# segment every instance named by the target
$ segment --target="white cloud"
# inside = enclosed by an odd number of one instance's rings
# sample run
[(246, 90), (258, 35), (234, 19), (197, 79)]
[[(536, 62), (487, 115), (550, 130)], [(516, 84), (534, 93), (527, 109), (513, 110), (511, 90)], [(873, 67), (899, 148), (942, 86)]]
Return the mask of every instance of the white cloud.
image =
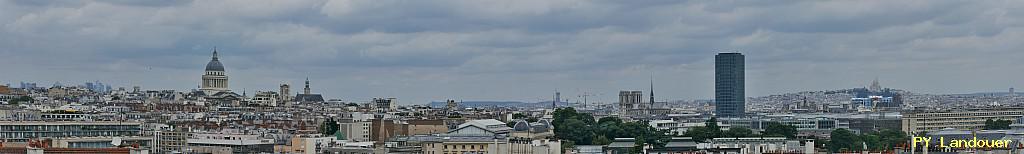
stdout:
[[(349, 1), (345, 0), (273, 1), (232, 0), (155, 2), (123, 1), (0, 1), (0, 56), (4, 56), (2, 72), (2, 82), (33, 81), (44, 83), (102, 80), (129, 81), (118, 85), (137, 84), (160, 89), (189, 89), (196, 81), (212, 47), (217, 46), (233, 80), (233, 87), (253, 90), (269, 88), (280, 82), (295, 82), (309, 75), (317, 84), (314, 89), (329, 96), (359, 101), (382, 96), (396, 96), (411, 104), (450, 98), (470, 100), (479, 99), (544, 100), (553, 89), (580, 89), (608, 94), (597, 99), (612, 101), (614, 92), (623, 89), (642, 89), (648, 73), (657, 72), (659, 95), (668, 99), (710, 98), (713, 56), (717, 51), (741, 51), (748, 55), (748, 95), (763, 95), (791, 91), (845, 88), (859, 86), (876, 76), (895, 88), (942, 93), (971, 92), (1019, 85), (1013, 77), (1023, 75), (1015, 61), (1024, 58), (1024, 52), (1018, 52), (1024, 4), (1014, 1), (804, 1), (782, 2), (744, 1), (650, 1), (621, 3), (616, 1), (458, 1)], [(962, 83), (938, 84), (962, 79), (980, 79)]]

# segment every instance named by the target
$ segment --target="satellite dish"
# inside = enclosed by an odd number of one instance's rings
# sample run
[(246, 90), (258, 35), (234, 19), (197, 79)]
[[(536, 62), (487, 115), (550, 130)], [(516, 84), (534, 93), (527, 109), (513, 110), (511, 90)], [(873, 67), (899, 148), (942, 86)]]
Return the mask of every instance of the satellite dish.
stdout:
[(121, 137), (115, 137), (113, 138), (112, 139), (111, 144), (115, 146), (116, 147), (120, 146), (122, 144), (122, 140)]

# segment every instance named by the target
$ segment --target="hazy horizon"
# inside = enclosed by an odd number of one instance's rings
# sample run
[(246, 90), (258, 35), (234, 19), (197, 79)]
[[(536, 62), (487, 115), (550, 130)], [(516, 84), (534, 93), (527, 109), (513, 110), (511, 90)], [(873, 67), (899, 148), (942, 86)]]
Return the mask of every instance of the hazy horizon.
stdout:
[(96, 80), (119, 87), (140, 86), (144, 89), (194, 90), (215, 46), (230, 78), (230, 88), (236, 92), (277, 91), (278, 84), (290, 83), (293, 91), (301, 91), (303, 79), (310, 78), (313, 92), (348, 101), (364, 102), (376, 97), (397, 97), (402, 104), (420, 104), (449, 99), (470, 100), (550, 101), (555, 90), (562, 92), (562, 98), (575, 99), (584, 91), (593, 94), (589, 100), (612, 102), (620, 90), (642, 90), (647, 96), (650, 77), (654, 74), (657, 100), (711, 99), (714, 93), (713, 59), (717, 52), (742, 52), (746, 57), (746, 97), (799, 92), (863, 87), (877, 77), (883, 87), (933, 94), (957, 94), (1006, 91), (1011, 87), (1020, 87), (1024, 70), (1017, 61), (1024, 58), (1024, 43), (1024, 1), (621, 1), (556, 1), (538, 0), (516, 1), (265, 1), (46, 1), (12, 0), (0, 2), (0, 65), (0, 82), (16, 87), (19, 81), (31, 81), (47, 87), (56, 82), (75, 85)]

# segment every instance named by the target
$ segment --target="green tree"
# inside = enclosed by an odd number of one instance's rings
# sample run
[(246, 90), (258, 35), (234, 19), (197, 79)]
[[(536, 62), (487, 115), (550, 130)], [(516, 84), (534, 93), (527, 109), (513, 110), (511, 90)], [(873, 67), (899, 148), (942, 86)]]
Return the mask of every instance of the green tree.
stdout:
[(600, 119), (596, 127), (595, 133), (607, 139), (613, 139), (620, 136), (618, 135), (620, 134), (624, 134), (624, 130), (620, 127), (624, 124), (622, 124), (622, 120), (616, 117), (605, 117)]
[(553, 113), (554, 117), (551, 124), (554, 125), (555, 137), (563, 140), (563, 150), (568, 150), (564, 143), (572, 142), (572, 144), (587, 145), (605, 145), (611, 143), (613, 138), (636, 138), (640, 142), (644, 144), (656, 147), (664, 147), (671, 139), (667, 131), (657, 129), (648, 125), (646, 121), (640, 121), (624, 122), (620, 119), (615, 117), (605, 117), (595, 121), (592, 115), (585, 113), (578, 113), (572, 108), (562, 108), (557, 110)]
[(772, 122), (767, 124), (764, 131), (761, 135), (768, 136), (782, 137), (791, 138), (795, 138), (798, 131), (797, 131), (795, 126), (782, 124), (783, 123), (774, 122)]
[(1012, 124), (1012, 121), (1008, 120), (1003, 120), (999, 119), (995, 120), (989, 119), (987, 120), (986, 121), (984, 127), (985, 130), (1006, 130), (1010, 129), (1009, 125)]
[(584, 145), (590, 145), (592, 142), (592, 137), (595, 135), (588, 125), (584, 122), (580, 120), (576, 119), (567, 119), (564, 123), (560, 125), (556, 125), (556, 130), (562, 130), (555, 133), (557, 138), (564, 139), (574, 141), (574, 143)]
[[(691, 127), (684, 133), (684, 136), (692, 137), (695, 141), (702, 142), (711, 139), (719, 137), (723, 137), (723, 132), (718, 124), (717, 118), (713, 117), (705, 121), (705, 126), (701, 126)], [(734, 130), (738, 132), (741, 130)]]
[(337, 122), (332, 119), (327, 119), (329, 120), (324, 121), (319, 127), (318, 131), (325, 136), (335, 135), (335, 132), (339, 131), (340, 127), (340, 126)]
[(712, 138), (721, 137), (721, 133), (722, 133), (720, 126), (718, 126), (718, 123), (717, 118), (713, 117), (711, 117), (711, 118), (705, 121), (705, 127), (707, 128), (705, 131), (705, 136), (709, 137), (709, 139)]
[(691, 127), (684, 133), (684, 137), (685, 136), (691, 137), (694, 141), (703, 142), (714, 137), (710, 136), (707, 136), (707, 132), (708, 128), (703, 126), (694, 126), (696, 127)]
[[(880, 138), (877, 134), (871, 133), (867, 133), (865, 134), (860, 134), (859, 139), (863, 142), (860, 147), (859, 145), (857, 148), (851, 149), (854, 150), (880, 150), (884, 148)], [(862, 146), (867, 145), (867, 149), (863, 149), (864, 147)]]
[(34, 99), (32, 97), (28, 96), (20, 96), (22, 97), (17, 97), (9, 101), (9, 104), (16, 105), (22, 103), (29, 103), (34, 102)]
[(605, 136), (600, 134), (596, 134), (594, 138), (593, 143), (595, 145), (607, 145), (613, 142), (613, 141)]
[(668, 135), (668, 131), (663, 130), (659, 130), (655, 128), (648, 125), (646, 121), (634, 121), (625, 123), (620, 127), (625, 131), (617, 137), (633, 137), (638, 139), (642, 138), (644, 143), (648, 144), (654, 147), (663, 147), (671, 140), (671, 136)]
[(733, 137), (731, 138), (740, 137), (749, 137), (754, 136), (752, 130), (748, 128), (742, 127), (729, 127), (731, 128), (724, 132), (722, 137)]
[(522, 113), (514, 113), (512, 116), (513, 119), (524, 119), (528, 117), (528, 116)]
[(592, 143), (594, 133), (591, 127), (589, 127), (596, 123), (591, 115), (578, 113), (572, 108), (559, 108), (554, 113), (554, 120), (551, 122), (554, 126), (555, 136), (560, 139), (574, 141), (575, 144), (588, 145)]
[(599, 124), (612, 123), (616, 124), (617, 125), (622, 123), (622, 120), (620, 118), (616, 117), (602, 117), (604, 118), (600, 118), (598, 122)]
[(833, 130), (830, 134), (831, 138), (828, 144), (828, 147), (831, 152), (836, 152), (861, 149), (857, 147), (862, 143), (857, 135), (845, 129), (840, 128)]
[(883, 129), (883, 130), (873, 133), (878, 136), (880, 140), (880, 148), (875, 150), (893, 150), (893, 147), (897, 147), (909, 140), (911, 138), (904, 132), (896, 130)]
[(571, 150), (571, 149), (575, 148), (576, 143), (570, 140), (571, 141), (563, 141), (561, 145), (561, 153), (566, 153), (567, 150)]
[(640, 154), (644, 153), (643, 150), (646, 143), (644, 137), (645, 136), (638, 136), (636, 139), (635, 137), (634, 146), (629, 153), (634, 154)]

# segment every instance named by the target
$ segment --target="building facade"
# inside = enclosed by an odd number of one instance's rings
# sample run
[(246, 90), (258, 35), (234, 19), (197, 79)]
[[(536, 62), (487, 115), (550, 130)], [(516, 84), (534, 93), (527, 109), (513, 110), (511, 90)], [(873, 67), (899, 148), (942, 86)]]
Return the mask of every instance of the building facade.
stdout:
[(251, 102), (252, 104), (256, 104), (264, 106), (278, 106), (279, 101), (277, 100), (280, 96), (276, 93), (271, 91), (257, 91), (257, 93), (252, 97)]
[(191, 147), (226, 147), (231, 149), (231, 153), (274, 153), (274, 139), (265, 139), (256, 135), (234, 134), (193, 134), (187, 141), (189, 149), (195, 149)]
[(643, 96), (642, 91), (619, 91), (619, 116), (636, 116), (644, 114), (643, 111), (648, 107), (643, 102)]
[(396, 98), (374, 98), (373, 100), (374, 106), (376, 110), (377, 113), (381, 113), (392, 112), (397, 110), (397, 102)]
[(189, 137), (189, 133), (185, 131), (177, 130), (165, 130), (161, 131), (157, 131), (153, 132), (153, 140), (152, 138), (153, 151), (161, 153), (184, 152), (187, 145), (187, 140)]
[(737, 53), (719, 53), (715, 58), (715, 112), (718, 117), (741, 117), (745, 115), (745, 78), (744, 55)]
[(1024, 107), (990, 107), (988, 108), (960, 109), (948, 110), (916, 110), (903, 113), (902, 122), (902, 127), (904, 132), (913, 133), (924, 131), (932, 132), (946, 128), (951, 128), (959, 130), (979, 130), (983, 128), (986, 120), (1007, 120), (1014, 121), (1024, 116)]
[(287, 102), (292, 100), (290, 96), (290, 85), (288, 84), (281, 84), (279, 88), (279, 96), (278, 100), (281, 101), (281, 104), (286, 104)]
[(5, 142), (28, 142), (29, 139), (40, 138), (55, 138), (78, 137), (100, 137), (123, 136), (141, 136), (141, 123), (137, 122), (55, 122), (33, 121), (2, 121), (0, 124), (0, 141)]

